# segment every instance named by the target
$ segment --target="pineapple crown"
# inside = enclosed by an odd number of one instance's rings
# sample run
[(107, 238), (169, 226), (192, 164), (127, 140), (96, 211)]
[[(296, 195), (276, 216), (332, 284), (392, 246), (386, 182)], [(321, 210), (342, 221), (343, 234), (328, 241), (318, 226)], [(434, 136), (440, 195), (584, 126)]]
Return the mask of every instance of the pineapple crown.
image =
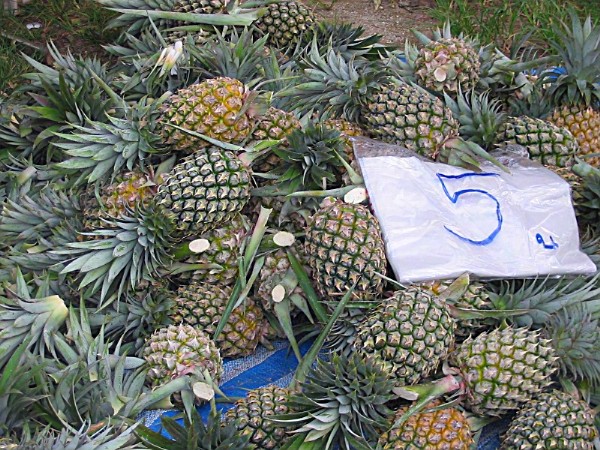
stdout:
[(309, 116), (314, 114), (323, 119), (330, 118), (343, 118), (351, 122), (358, 122), (365, 99), (366, 94), (378, 88), (392, 74), (392, 68), (386, 65), (381, 61), (372, 61), (359, 57), (347, 57), (331, 48), (326, 51), (321, 51), (318, 47), (317, 43), (314, 39), (308, 56), (299, 64), (302, 69), (301, 81), (296, 85), (280, 92), (277, 95), (286, 99), (299, 117), (304, 115)]
[(171, 439), (167, 438), (160, 433), (155, 432), (141, 425), (137, 430), (137, 434), (145, 445), (154, 450), (177, 450), (181, 449), (214, 450), (249, 450), (255, 448), (250, 443), (251, 434), (239, 432), (233, 422), (223, 424), (219, 412), (212, 406), (206, 425), (197, 410), (192, 411), (191, 416), (185, 416), (183, 425), (178, 424), (175, 418), (163, 416), (161, 420), (162, 427), (169, 433)]
[(343, 22), (333, 22), (324, 20), (318, 22), (312, 31), (312, 34), (304, 34), (299, 44), (298, 54), (294, 55), (295, 59), (299, 60), (302, 56), (306, 57), (315, 41), (317, 44), (318, 48), (333, 50), (347, 59), (354, 57), (363, 57), (369, 59), (379, 59), (392, 48), (391, 47), (380, 43), (382, 36), (377, 34), (373, 35), (364, 36), (365, 31), (363, 27)]
[(318, 124), (309, 124), (306, 128), (293, 130), (287, 137), (287, 146), (282, 146), (274, 149), (274, 153), (283, 160), (282, 166), (273, 170), (279, 175), (278, 184), (287, 184), (290, 193), (303, 189), (318, 189), (323, 187), (323, 182), (335, 183), (334, 171), (342, 165), (339, 158), (344, 152), (345, 144), (338, 131)]
[(41, 284), (37, 288), (24, 277), (18, 266), (15, 273), (14, 286), (9, 286), (6, 290), (7, 296), (0, 297), (0, 365), (6, 363), (21, 344), (25, 341), (28, 349), (35, 355), (45, 355), (47, 350), (52, 354), (55, 354), (55, 343), (51, 337), (64, 323), (68, 316), (69, 312), (64, 300), (57, 295), (52, 295), (50, 288), (50, 277), (47, 273), (39, 280)]
[(55, 431), (49, 426), (39, 430), (30, 438), (19, 444), (18, 448), (22, 450), (85, 450), (93, 448), (103, 448), (109, 450), (128, 450), (145, 449), (136, 440), (134, 434), (137, 424), (125, 429), (116, 428), (111, 426), (105, 426), (99, 429), (93, 426), (88, 422), (78, 429), (68, 428), (64, 428), (59, 431)]
[(459, 89), (456, 100), (444, 93), (445, 104), (451, 109), (453, 115), (460, 123), (459, 133), (465, 139), (469, 141), (474, 142), (487, 150), (491, 149), (496, 141), (498, 130), (506, 118), (506, 114), (501, 111), (502, 105), (498, 99), (490, 99), (488, 91), (482, 93), (472, 90), (468, 93), (464, 93)]
[(540, 77), (540, 82), (551, 83), (548, 92), (555, 104), (584, 104), (589, 107), (600, 101), (600, 73), (597, 69), (600, 65), (600, 25), (593, 23), (589, 15), (583, 24), (574, 10), (570, 10), (571, 26), (562, 22), (562, 28), (555, 27), (556, 40), (550, 42), (551, 46), (558, 55), (557, 63), (563, 66), (551, 68), (543, 72)]
[(496, 316), (499, 321), (508, 318), (516, 325), (537, 328), (543, 328), (552, 315), (564, 308), (578, 304), (585, 308), (588, 312), (597, 314), (598, 308), (595, 301), (600, 293), (596, 278), (588, 279), (580, 277), (571, 280), (564, 277), (557, 280), (549, 278), (530, 280), (518, 280), (506, 281), (497, 285), (488, 285), (488, 293), (492, 308), (498, 311)]
[(55, 168), (75, 179), (75, 185), (111, 181), (124, 169), (131, 170), (139, 166), (143, 169), (145, 163), (152, 154), (158, 153), (161, 146), (161, 139), (155, 131), (156, 118), (161, 114), (159, 110), (168, 93), (157, 99), (143, 98), (133, 107), (122, 101), (115, 115), (105, 115), (106, 122), (98, 121), (88, 121), (87, 126), (74, 126), (74, 133), (54, 133), (62, 140), (54, 144), (64, 152), (66, 159), (59, 163), (55, 164)]
[(372, 448), (382, 430), (387, 428), (391, 411), (385, 404), (396, 396), (392, 392), (394, 382), (381, 362), (360, 352), (355, 352), (349, 356), (332, 354), (329, 362), (319, 359), (301, 384), (301, 391), (290, 394), (287, 404), (292, 413), (273, 417), (273, 422), (300, 425), (293, 433), (305, 435), (305, 441), (320, 441), (323, 449), (328, 450), (338, 445), (343, 450)]
[(61, 274), (77, 272), (81, 275), (79, 289), (87, 288), (86, 295), (92, 295), (100, 290), (100, 301), (119, 299), (145, 279), (153, 279), (165, 265), (169, 262), (174, 241), (175, 225), (173, 217), (160, 206), (151, 202), (147, 204), (137, 204), (134, 211), (126, 205), (124, 214), (118, 218), (106, 219), (106, 228), (82, 234), (92, 240), (81, 242), (71, 242), (50, 253), (64, 258), (62, 264), (57, 265), (57, 269), (61, 269)]
[(254, 35), (248, 28), (244, 28), (241, 33), (235, 28), (228, 33), (217, 31), (211, 41), (201, 46), (189, 46), (192, 63), (204, 78), (226, 77), (239, 80), (250, 88), (254, 87), (263, 76), (262, 66), (267, 58), (267, 50), (265, 46), (268, 36), (255, 39)]
[(81, 217), (78, 195), (55, 191), (49, 187), (42, 189), (39, 193), (33, 192), (31, 197), (27, 195), (20, 197), (18, 202), (7, 199), (2, 209), (0, 217), (0, 233), (2, 237), (2, 245), (14, 245), (20, 243), (36, 244), (43, 240), (49, 239), (56, 234), (57, 228), (71, 227), (77, 230)]
[(551, 340), (557, 356), (561, 375), (576, 380), (583, 380), (593, 386), (600, 386), (600, 329), (598, 319), (594, 319), (592, 314), (583, 305), (576, 305), (562, 309), (552, 316), (544, 329), (544, 335)]

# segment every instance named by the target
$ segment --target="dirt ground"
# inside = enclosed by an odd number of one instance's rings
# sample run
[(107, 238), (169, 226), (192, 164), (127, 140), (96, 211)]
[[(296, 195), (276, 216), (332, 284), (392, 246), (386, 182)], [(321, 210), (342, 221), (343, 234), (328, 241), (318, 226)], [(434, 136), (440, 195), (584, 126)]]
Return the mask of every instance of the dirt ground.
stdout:
[(312, 0), (316, 14), (323, 18), (348, 22), (363, 26), (367, 35), (377, 33), (383, 36), (382, 43), (402, 45), (407, 38), (414, 40), (410, 29), (416, 29), (422, 32), (426, 33), (437, 25), (428, 13), (431, 2), (427, 0), (382, 0), (379, 8), (375, 10), (373, 0)]

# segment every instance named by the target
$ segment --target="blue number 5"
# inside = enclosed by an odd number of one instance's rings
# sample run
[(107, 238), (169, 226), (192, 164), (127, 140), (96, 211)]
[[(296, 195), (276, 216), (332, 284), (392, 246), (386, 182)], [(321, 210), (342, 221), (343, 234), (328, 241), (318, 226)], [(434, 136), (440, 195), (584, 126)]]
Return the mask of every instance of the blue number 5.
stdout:
[(447, 231), (462, 240), (470, 243), (476, 245), (484, 246), (489, 244), (493, 241), (500, 231), (502, 227), (503, 219), (501, 211), (500, 204), (495, 196), (484, 190), (480, 189), (466, 189), (457, 191), (452, 194), (449, 191), (444, 180), (460, 179), (470, 177), (478, 177), (499, 176), (498, 174), (481, 172), (483, 173), (468, 173), (460, 175), (447, 175), (439, 173), (436, 174), (441, 184), (445, 194), (452, 203), (456, 204), (462, 194), (475, 193), (486, 196), (494, 201), (496, 205), (496, 209), (497, 225), (493, 232), (488, 235), (484, 240), (474, 240), (461, 235), (455, 231), (446, 226), (444, 226)]

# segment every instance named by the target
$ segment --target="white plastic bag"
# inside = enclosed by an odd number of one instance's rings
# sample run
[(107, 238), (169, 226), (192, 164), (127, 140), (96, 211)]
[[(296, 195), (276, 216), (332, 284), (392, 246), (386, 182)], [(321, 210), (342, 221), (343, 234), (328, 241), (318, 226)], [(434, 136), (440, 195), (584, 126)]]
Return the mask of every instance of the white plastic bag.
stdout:
[(596, 270), (595, 264), (579, 249), (579, 235), (568, 183), (542, 166), (517, 157), (511, 159), (510, 175), (491, 164), (485, 162), (480, 173), (438, 163), (428, 162), (416, 156), (367, 156), (357, 151), (359, 162), (374, 212), (379, 220), (386, 244), (387, 256), (399, 282), (407, 283), (455, 277), (465, 272), (484, 278), (530, 277), (544, 275), (575, 274), (593, 274)]

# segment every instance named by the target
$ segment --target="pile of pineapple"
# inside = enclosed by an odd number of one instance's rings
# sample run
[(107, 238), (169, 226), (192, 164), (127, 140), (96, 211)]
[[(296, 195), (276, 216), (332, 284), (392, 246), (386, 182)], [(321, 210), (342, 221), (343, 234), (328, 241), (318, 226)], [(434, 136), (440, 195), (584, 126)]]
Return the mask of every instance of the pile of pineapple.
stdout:
[[(389, 269), (379, 225), (361, 191), (362, 181), (351, 138), (365, 136), (409, 149), (426, 158), (475, 170), (484, 159), (499, 164), (493, 150), (517, 147), (570, 182), (584, 250), (596, 262), (600, 257), (600, 27), (576, 17), (556, 30), (557, 41), (544, 44), (541, 55), (522, 47), (507, 55), (492, 45), (450, 32), (450, 23), (430, 36), (415, 32), (418, 42), (397, 50), (351, 24), (323, 22), (300, 1), (144, 0), (97, 0), (118, 13), (112, 24), (123, 31), (102, 60), (63, 54), (50, 45), (51, 66), (33, 60), (23, 85), (0, 104), (0, 449), (471, 449), (482, 425), (504, 417), (512, 422), (502, 436), (501, 449), (593, 449), (600, 442), (595, 408), (600, 405), (600, 284), (597, 277), (522, 279), (481, 282), (467, 277), (401, 287)], [(269, 386), (250, 391), (221, 417), (215, 406), (225, 358), (242, 358), (285, 338), (300, 364), (290, 387)], [(171, 438), (154, 433), (138, 422), (141, 412), (162, 407), (184, 410), (184, 426), (166, 417), (163, 423)], [(205, 424), (194, 408), (207, 401), (213, 406)], [(298, 343), (312, 338), (311, 351), (302, 356)]]

